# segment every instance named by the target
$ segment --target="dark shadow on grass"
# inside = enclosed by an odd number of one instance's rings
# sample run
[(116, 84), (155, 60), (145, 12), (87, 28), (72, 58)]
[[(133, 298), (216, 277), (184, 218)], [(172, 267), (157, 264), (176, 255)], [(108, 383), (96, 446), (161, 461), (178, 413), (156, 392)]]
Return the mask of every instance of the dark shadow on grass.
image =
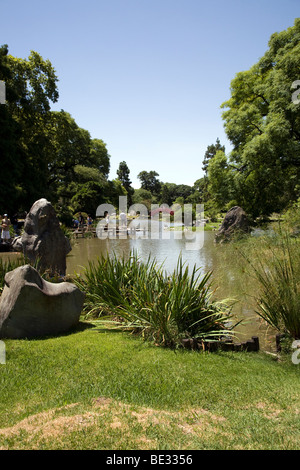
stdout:
[[(49, 340), (49, 339), (65, 337), (84, 331), (87, 329), (95, 328), (96, 325), (91, 324), (86, 322), (80, 321), (77, 325), (67, 331), (56, 334), (54, 334), (43, 336), (36, 336), (20, 338), (18, 340), (34, 341), (38, 341)], [(2, 338), (5, 339), (12, 339), (10, 338)]]

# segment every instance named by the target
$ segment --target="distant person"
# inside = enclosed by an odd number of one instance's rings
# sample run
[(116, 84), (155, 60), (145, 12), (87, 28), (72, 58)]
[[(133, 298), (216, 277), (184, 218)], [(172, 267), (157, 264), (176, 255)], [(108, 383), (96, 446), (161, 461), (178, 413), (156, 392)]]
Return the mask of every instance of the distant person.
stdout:
[(79, 215), (78, 219), (79, 219), (80, 228), (83, 228), (84, 224), (84, 218), (82, 214), (81, 213), (80, 211)]
[(105, 211), (104, 214), (104, 218), (106, 223), (104, 227), (104, 230), (108, 230), (109, 218), (109, 216), (108, 211)]
[(87, 221), (87, 230), (91, 230), (91, 228), (93, 221), (92, 217), (89, 215), (88, 214)]
[(73, 228), (78, 229), (79, 225), (79, 220), (75, 219), (73, 219)]
[(2, 225), (1, 223), (2, 230), (1, 235), (1, 239), (3, 243), (9, 243), (10, 239), (11, 238), (9, 229), (11, 225), (11, 222), (9, 218), (8, 220), (8, 215), (6, 214), (4, 214), (4, 218), (2, 220)]

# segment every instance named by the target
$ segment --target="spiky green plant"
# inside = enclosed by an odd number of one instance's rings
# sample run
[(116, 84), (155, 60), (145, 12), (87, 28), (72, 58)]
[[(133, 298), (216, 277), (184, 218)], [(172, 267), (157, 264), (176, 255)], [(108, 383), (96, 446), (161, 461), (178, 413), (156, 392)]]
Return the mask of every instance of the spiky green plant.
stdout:
[(259, 255), (254, 262), (249, 260), (245, 254), (244, 255), (248, 261), (261, 289), (256, 297), (258, 307), (257, 312), (267, 323), (282, 333), (287, 333), (293, 338), (300, 339), (300, 245), (298, 239), (292, 239), (288, 233), (283, 231), (279, 231), (276, 237), (273, 238), (269, 248)]
[(144, 337), (150, 337), (158, 343), (170, 346), (174, 346), (179, 343), (181, 338), (189, 336), (198, 338), (203, 341), (212, 340), (233, 332), (225, 325), (231, 316), (231, 310), (227, 303), (213, 302), (210, 282), (211, 272), (201, 276), (200, 269), (193, 268), (191, 274), (180, 257), (176, 268), (172, 274), (168, 275), (164, 270), (162, 265), (158, 265), (155, 259), (148, 258), (146, 262), (141, 262), (134, 252), (126, 261), (124, 257), (120, 259), (115, 255), (110, 258), (106, 258), (102, 255), (96, 262), (90, 262), (85, 270), (84, 275), (76, 277), (75, 282), (81, 290), (86, 292), (85, 312), (87, 316), (100, 316), (106, 314), (114, 315), (121, 320), (122, 327), (140, 331)]
[(13, 270), (23, 264), (24, 264), (24, 262), (23, 258), (17, 258), (13, 260), (4, 260), (0, 257), (0, 294), (1, 294), (4, 288), (5, 283), (4, 280), (6, 273)]

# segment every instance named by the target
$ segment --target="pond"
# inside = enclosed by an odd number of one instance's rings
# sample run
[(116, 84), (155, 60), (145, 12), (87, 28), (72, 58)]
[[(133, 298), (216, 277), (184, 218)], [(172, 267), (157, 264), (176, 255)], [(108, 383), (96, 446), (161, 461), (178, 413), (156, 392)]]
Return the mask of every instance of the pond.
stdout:
[[(252, 295), (257, 292), (256, 281), (247, 274), (247, 266), (244, 265), (238, 252), (233, 254), (232, 249), (228, 249), (228, 245), (219, 245), (214, 242), (214, 231), (187, 232), (166, 230), (161, 226), (157, 233), (137, 233), (132, 236), (125, 235), (122, 239), (109, 237), (105, 239), (93, 238), (81, 238), (73, 241), (72, 250), (67, 257), (67, 273), (71, 275), (75, 272), (82, 273), (89, 260), (94, 260), (101, 254), (106, 256), (114, 253), (118, 256), (129, 256), (134, 250), (142, 261), (146, 261), (149, 256), (155, 258), (158, 264), (162, 264), (167, 272), (172, 272), (176, 267), (180, 255), (190, 270), (195, 265), (203, 274), (212, 270), (212, 288), (217, 288), (213, 295), (219, 300), (228, 298), (237, 300), (232, 310), (239, 320), (243, 319), (243, 324), (238, 326), (237, 331), (238, 341), (245, 341), (254, 336), (258, 336), (261, 350), (275, 351), (275, 332), (265, 325), (255, 311), (256, 305)], [(193, 235), (194, 239), (186, 238)]]

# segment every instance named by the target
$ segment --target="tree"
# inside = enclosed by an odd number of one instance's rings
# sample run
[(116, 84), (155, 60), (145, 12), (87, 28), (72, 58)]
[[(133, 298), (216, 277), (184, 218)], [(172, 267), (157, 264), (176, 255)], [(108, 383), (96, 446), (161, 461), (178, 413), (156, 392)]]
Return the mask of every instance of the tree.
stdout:
[(177, 187), (177, 185), (173, 183), (163, 183), (161, 187), (161, 201), (159, 201), (163, 204), (168, 204), (170, 207), (176, 199), (177, 195), (176, 189)]
[(155, 171), (151, 171), (149, 172), (145, 171), (141, 171), (138, 175), (139, 180), (140, 178), (141, 184), (141, 188), (151, 192), (154, 196), (159, 196), (161, 189), (161, 183), (157, 177), (159, 174)]
[(293, 84), (299, 79), (300, 61), (300, 19), (296, 19), (294, 26), (284, 31), (272, 35), (269, 42), (269, 48), (261, 59), (247, 71), (239, 72), (231, 83), (231, 98), (221, 106), (225, 109), (222, 116), (224, 120), (226, 134), (234, 146), (230, 156), (230, 163), (234, 171), (235, 199), (254, 217), (261, 215), (267, 216), (274, 211), (279, 211), (286, 207), (289, 202), (296, 199), (299, 194), (300, 168), (300, 104), (295, 103), (293, 99)]
[(80, 186), (72, 198), (71, 202), (74, 213), (79, 212), (85, 212), (92, 215), (92, 216), (96, 214), (96, 209), (101, 203), (110, 202), (107, 197), (107, 183), (100, 183), (92, 181), (88, 181)]
[[(90, 187), (85, 184), (94, 182), (100, 184), (101, 188), (107, 180), (110, 166), (110, 157), (108, 154), (105, 143), (99, 139), (92, 139), (88, 131), (79, 127), (70, 114), (62, 110), (59, 112), (51, 112), (48, 117), (47, 127), (45, 131), (47, 141), (44, 151), (44, 157), (47, 161), (48, 175), (48, 184), (52, 190), (51, 199), (56, 200), (61, 197), (66, 202), (71, 200), (76, 201), (76, 205), (82, 198), (82, 194), (91, 194)], [(98, 191), (93, 186), (93, 191)], [(77, 198), (74, 196), (79, 193)]]
[(212, 201), (216, 202), (216, 206), (221, 210), (224, 209), (225, 205), (232, 199), (232, 183), (233, 179), (232, 176), (225, 153), (219, 149), (213, 159), (210, 160), (208, 167), (208, 190)]
[(205, 197), (207, 193), (207, 177), (202, 177), (194, 182), (194, 184), (192, 188), (192, 192), (190, 196), (188, 196), (187, 201), (189, 203), (200, 204), (205, 202)]
[(100, 139), (95, 139), (90, 140), (90, 152), (88, 160), (88, 165), (99, 170), (100, 173), (107, 179), (109, 174), (110, 168), (110, 156), (107, 151), (106, 144)]
[(117, 171), (118, 180), (120, 181), (122, 185), (125, 189), (127, 193), (128, 203), (129, 207), (132, 203), (132, 198), (134, 191), (134, 187), (133, 189), (131, 185), (132, 183), (129, 177), (130, 171), (125, 161), (121, 161), (123, 162), (120, 162), (119, 167)]
[(205, 175), (207, 175), (207, 171), (210, 160), (216, 155), (217, 151), (221, 151), (225, 152), (225, 146), (220, 145), (220, 141), (218, 137), (216, 140), (216, 144), (212, 144), (208, 146), (204, 156), (202, 169), (205, 173)]
[(56, 85), (57, 79), (54, 69), (48, 60), (44, 61), (39, 54), (32, 51), (28, 59), (20, 59), (8, 55), (8, 45), (0, 47), (0, 80), (4, 80), (6, 85), (6, 105), (0, 105), (0, 141), (1, 159), (0, 202), (2, 207), (14, 212), (20, 207), (27, 208), (39, 197), (47, 193), (47, 164), (44, 158), (43, 150), (45, 139), (43, 130), (50, 108), (50, 103), (58, 100), (58, 93)]
[(133, 204), (142, 204), (146, 206), (149, 211), (151, 208), (151, 203), (152, 205), (155, 201), (153, 199), (152, 193), (149, 191), (142, 188), (140, 188), (135, 190), (133, 196), (132, 200)]

